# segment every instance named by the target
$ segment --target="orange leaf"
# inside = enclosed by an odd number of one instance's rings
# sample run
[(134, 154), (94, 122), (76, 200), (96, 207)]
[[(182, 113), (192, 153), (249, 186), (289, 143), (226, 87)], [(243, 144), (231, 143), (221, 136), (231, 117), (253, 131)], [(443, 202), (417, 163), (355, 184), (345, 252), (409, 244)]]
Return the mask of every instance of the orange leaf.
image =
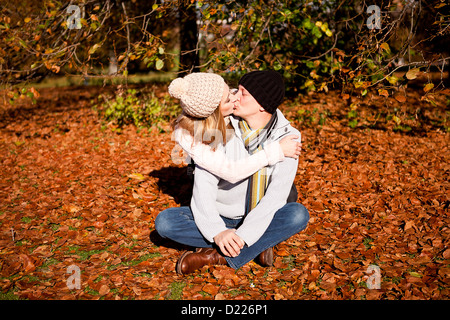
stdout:
[(219, 287), (210, 283), (208, 283), (202, 287), (202, 290), (207, 293), (213, 296), (215, 296), (218, 292), (219, 291)]
[(450, 257), (450, 248), (448, 249), (446, 249), (443, 254), (444, 259), (449, 259)]
[(138, 296), (141, 295), (142, 292), (141, 288), (137, 287), (138, 286), (133, 286), (132, 289), (134, 293)]
[(413, 227), (414, 225), (415, 227), (414, 221), (410, 221), (406, 222), (404, 229), (405, 231)]
[(400, 94), (395, 95), (394, 97), (398, 102), (403, 103), (406, 101), (406, 97)]
[(40, 96), (39, 92), (33, 87), (32, 87), (29, 89), (31, 93), (32, 93), (35, 98), (39, 98)]
[(379, 95), (386, 97), (390, 96), (389, 95), (388, 91), (385, 89), (379, 89), (378, 91)]
[(103, 296), (109, 293), (110, 292), (110, 288), (106, 285), (105, 284), (101, 286), (99, 290), (99, 294), (102, 296)]
[(20, 256), (19, 256), (22, 262), (25, 272), (27, 272), (34, 271), (36, 267), (32, 260), (28, 255), (24, 254), (20, 254)]

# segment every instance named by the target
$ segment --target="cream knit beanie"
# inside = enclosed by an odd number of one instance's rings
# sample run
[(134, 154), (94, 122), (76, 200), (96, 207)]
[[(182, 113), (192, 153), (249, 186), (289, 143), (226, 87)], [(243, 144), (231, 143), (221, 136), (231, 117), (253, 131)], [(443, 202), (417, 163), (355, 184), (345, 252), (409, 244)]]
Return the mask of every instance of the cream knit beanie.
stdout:
[(169, 94), (173, 97), (180, 100), (184, 112), (191, 116), (199, 118), (205, 118), (212, 114), (219, 105), (222, 99), (225, 82), (221, 76), (211, 73), (193, 73), (181, 78), (174, 79), (168, 87)]

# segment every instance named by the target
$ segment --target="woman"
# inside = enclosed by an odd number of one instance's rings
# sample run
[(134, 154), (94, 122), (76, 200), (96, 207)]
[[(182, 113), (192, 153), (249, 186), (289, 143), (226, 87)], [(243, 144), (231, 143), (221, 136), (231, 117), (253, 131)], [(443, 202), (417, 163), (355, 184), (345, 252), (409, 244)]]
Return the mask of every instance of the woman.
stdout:
[(229, 122), (228, 116), (232, 114), (234, 100), (234, 96), (221, 76), (211, 73), (193, 73), (182, 78), (178, 78), (172, 81), (168, 89), (170, 96), (180, 100), (183, 111), (174, 124), (174, 139), (181, 147), (198, 165), (219, 177), (232, 183), (239, 181), (251, 175), (267, 165), (271, 166), (287, 157), (298, 158), (302, 145), (293, 139), (299, 138), (293, 135), (286, 137), (279, 142), (268, 143), (261, 151), (238, 161), (229, 160), (224, 152), (219, 151), (228, 140), (233, 138), (234, 131)]

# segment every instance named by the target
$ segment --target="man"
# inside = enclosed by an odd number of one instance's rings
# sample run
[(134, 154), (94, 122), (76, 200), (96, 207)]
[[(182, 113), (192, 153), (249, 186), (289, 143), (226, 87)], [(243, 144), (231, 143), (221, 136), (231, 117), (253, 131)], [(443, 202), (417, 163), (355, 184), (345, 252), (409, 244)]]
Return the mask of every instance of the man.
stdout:
[[(309, 218), (308, 212), (304, 206), (296, 202), (287, 202), (297, 170), (298, 160), (291, 158), (259, 170), (251, 176), (236, 183), (231, 183), (220, 178), (198, 166), (195, 170), (194, 188), (190, 207), (173, 208), (160, 212), (155, 222), (156, 229), (161, 236), (188, 245), (199, 248), (194, 252), (185, 252), (177, 262), (176, 269), (179, 274), (188, 274), (206, 265), (225, 264), (237, 269), (258, 256), (261, 265), (268, 266), (273, 262), (273, 246), (306, 228)], [(235, 130), (235, 136), (222, 147), (229, 158), (238, 159), (255, 152), (271, 141), (279, 140), (287, 135), (294, 134), (300, 137), (300, 133), (293, 128), (278, 109), (284, 97), (284, 86), (282, 77), (275, 71), (254, 71), (243, 76), (239, 83), (239, 90), (231, 122)]]

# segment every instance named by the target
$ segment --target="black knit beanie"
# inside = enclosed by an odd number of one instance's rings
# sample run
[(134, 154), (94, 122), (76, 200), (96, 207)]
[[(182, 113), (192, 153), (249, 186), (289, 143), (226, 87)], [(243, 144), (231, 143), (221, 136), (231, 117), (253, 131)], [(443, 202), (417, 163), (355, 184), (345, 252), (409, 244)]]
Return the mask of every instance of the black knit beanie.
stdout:
[(265, 71), (253, 71), (246, 74), (240, 79), (239, 84), (243, 86), (257, 101), (268, 113), (273, 114), (282, 102), (285, 94), (285, 88), (283, 78), (279, 73), (271, 70), (267, 70)]

